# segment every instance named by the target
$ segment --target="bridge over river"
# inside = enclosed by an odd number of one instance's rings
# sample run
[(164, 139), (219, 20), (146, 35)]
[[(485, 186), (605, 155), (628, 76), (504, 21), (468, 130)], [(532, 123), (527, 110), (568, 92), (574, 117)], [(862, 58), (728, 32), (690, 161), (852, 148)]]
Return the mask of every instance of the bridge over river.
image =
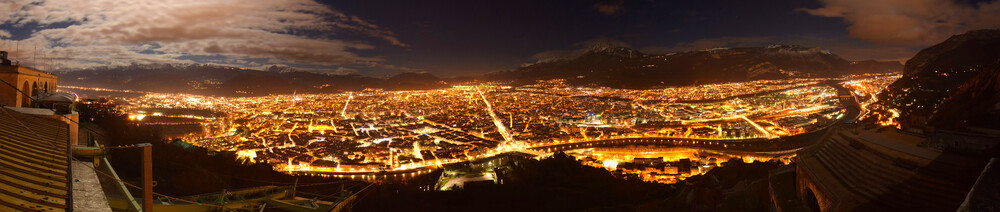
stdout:
[(547, 155), (555, 152), (589, 148), (643, 145), (672, 146), (678, 146), (734, 152), (749, 152), (761, 154), (789, 154), (813, 143), (829, 131), (829, 129), (825, 128), (824, 129), (807, 133), (791, 136), (769, 139), (761, 138), (753, 139), (731, 140), (700, 139), (678, 138), (649, 137), (637, 138), (622, 138), (564, 143), (550, 145), (531, 147), (518, 151), (524, 153), (535, 155)]

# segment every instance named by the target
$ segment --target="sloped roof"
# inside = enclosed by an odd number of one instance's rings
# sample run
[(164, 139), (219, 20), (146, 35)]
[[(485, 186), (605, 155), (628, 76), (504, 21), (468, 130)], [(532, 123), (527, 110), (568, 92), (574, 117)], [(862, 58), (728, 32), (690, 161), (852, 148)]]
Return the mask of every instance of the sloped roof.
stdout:
[(21, 114), (3, 107), (0, 111), (0, 211), (66, 211), (69, 194), (69, 182), (67, 178), (68, 172), (67, 125), (60, 122)]
[(58, 93), (54, 93), (51, 95), (46, 97), (39, 101), (46, 102), (54, 102), (73, 103), (77, 97), (73, 94), (64, 92), (56, 92)]

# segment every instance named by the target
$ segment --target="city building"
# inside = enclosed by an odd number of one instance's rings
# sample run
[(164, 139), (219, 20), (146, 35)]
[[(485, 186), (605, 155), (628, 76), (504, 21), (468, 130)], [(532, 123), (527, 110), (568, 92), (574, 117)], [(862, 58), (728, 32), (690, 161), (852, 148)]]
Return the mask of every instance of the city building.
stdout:
[(55, 92), (58, 80), (56, 75), (28, 67), (21, 66), (9, 60), (5, 51), (0, 51), (0, 79), (4, 85), (0, 85), (0, 105), (18, 107), (31, 107), (33, 103), (33, 99), (38, 100), (50, 93)]
[(3, 83), (0, 87), (0, 119), (0, 165), (3, 169), (0, 173), (0, 211), (68, 211), (83, 209), (102, 211), (111, 211), (94, 171), (85, 163), (73, 160), (70, 154), (78, 144), (78, 114), (71, 109), (76, 96), (72, 94), (56, 92), (57, 79), (55, 75), (27, 67), (20, 66), (7, 59), (7, 52), (0, 51), (0, 79)]
[(15, 111), (19, 113), (62, 122), (68, 125), (70, 145), (78, 145), (78, 128), (79, 114), (72, 110), (72, 105), (76, 98), (74, 94), (57, 91), (58, 78), (53, 74), (27, 67), (21, 66), (7, 59), (7, 52), (0, 50), (0, 88), (0, 106)]

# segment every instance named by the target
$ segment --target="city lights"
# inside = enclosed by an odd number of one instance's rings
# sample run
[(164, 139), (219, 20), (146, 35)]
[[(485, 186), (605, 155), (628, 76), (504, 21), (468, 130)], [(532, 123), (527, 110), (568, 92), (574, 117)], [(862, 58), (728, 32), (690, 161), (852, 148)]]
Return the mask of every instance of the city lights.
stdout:
[[(554, 145), (581, 144), (606, 140), (653, 138), (716, 141), (726, 146), (754, 139), (773, 139), (817, 130), (844, 116), (835, 89), (824, 83), (827, 79), (770, 80), (639, 90), (567, 86), (563, 80), (548, 80), (529, 85), (515, 86), (491, 83), (475, 85), (457, 85), (447, 89), (391, 91), (369, 89), (364, 91), (327, 94), (276, 95), (256, 97), (214, 97), (184, 94), (146, 93), (141, 96), (123, 99), (130, 104), (123, 108), (134, 122), (171, 127), (194, 123), (206, 129), (177, 136), (187, 143), (217, 151), (235, 151), (237, 156), (248, 163), (269, 163), (278, 171), (297, 173), (360, 173), (401, 172), (439, 167), (448, 164), (490, 157), (507, 152), (545, 155)], [(855, 77), (840, 84), (864, 98), (877, 92), (874, 86), (884, 86), (884, 76)]]

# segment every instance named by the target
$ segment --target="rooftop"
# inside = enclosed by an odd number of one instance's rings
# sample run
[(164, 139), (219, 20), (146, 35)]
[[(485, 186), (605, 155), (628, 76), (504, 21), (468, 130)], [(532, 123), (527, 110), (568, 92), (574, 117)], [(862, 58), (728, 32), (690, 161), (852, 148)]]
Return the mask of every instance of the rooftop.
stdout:
[(0, 211), (66, 211), (68, 207), (69, 186), (67, 177), (70, 173), (68, 163), (68, 149), (66, 125), (59, 122), (23, 115), (9, 109), (0, 109), (0, 166), (3, 170), (0, 174)]

